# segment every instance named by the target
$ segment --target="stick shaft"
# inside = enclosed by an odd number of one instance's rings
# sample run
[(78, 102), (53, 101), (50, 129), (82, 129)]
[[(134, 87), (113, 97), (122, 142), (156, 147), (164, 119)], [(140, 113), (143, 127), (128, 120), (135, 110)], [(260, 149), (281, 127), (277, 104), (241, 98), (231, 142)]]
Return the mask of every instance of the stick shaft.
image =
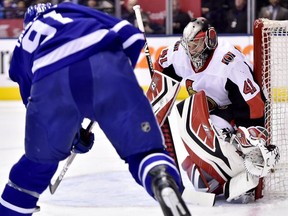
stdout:
[[(67, 160), (66, 161), (65, 165), (63, 167), (61, 172), (55, 181), (54, 184), (50, 183), (49, 185), (49, 189), (51, 194), (54, 194), (58, 187), (60, 183), (61, 183), (64, 176), (68, 170), (70, 166), (74, 160), (76, 156), (76, 153), (72, 152), (71, 153)], [(86, 129), (86, 132), (89, 133), (92, 131), (93, 127), (95, 122), (91, 121), (90, 122)]]
[(140, 5), (136, 5), (132, 7), (134, 8), (133, 9), (135, 13), (137, 23), (138, 27), (140, 30), (141, 31), (144, 33), (145, 33), (145, 31), (142, 18)]
[(146, 37), (145, 33), (145, 29), (143, 23), (141, 12), (141, 9), (139, 5), (135, 5), (133, 8), (135, 12), (136, 19), (138, 27), (142, 33), (143, 33), (145, 42), (144, 47), (144, 51), (148, 65), (149, 70), (150, 72), (150, 76), (152, 77), (154, 73), (154, 69), (149, 48)]
[(61, 172), (55, 181), (54, 184), (50, 183), (49, 188), (51, 194), (54, 194), (62, 180), (68, 169), (71, 164), (75, 158), (76, 157), (76, 153), (72, 152), (70, 156), (68, 158), (64, 166), (63, 167)]

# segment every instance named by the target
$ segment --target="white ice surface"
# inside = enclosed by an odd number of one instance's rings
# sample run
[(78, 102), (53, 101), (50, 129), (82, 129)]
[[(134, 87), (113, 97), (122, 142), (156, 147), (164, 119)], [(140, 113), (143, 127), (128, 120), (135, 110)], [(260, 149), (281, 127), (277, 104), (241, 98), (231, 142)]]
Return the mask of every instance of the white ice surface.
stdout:
[[(34, 216), (94, 216), (98, 215), (113, 216), (158, 216), (163, 215), (158, 203), (148, 196), (143, 188), (137, 185), (130, 175), (124, 162), (120, 159), (103, 133), (96, 124), (94, 131), (96, 138), (93, 150), (84, 155), (78, 155), (65, 176), (63, 181), (54, 195), (50, 195), (49, 190), (45, 191), (38, 203), (41, 207), (41, 211)], [(10, 168), (20, 157), (24, 151), (23, 141), (24, 137), (25, 109), (21, 102), (0, 102), (0, 190), (2, 191), (7, 181)], [(226, 203), (222, 197), (218, 198), (214, 207), (208, 207), (192, 205), (188, 205), (193, 216), (256, 216), (269, 216), (273, 215), (282, 216), (286, 216), (288, 211), (288, 199), (272, 199), (264, 198), (252, 204), (232, 204)], [(185, 152), (180, 141), (176, 130), (173, 130), (180, 161), (185, 157)], [(185, 173), (182, 173), (186, 187), (190, 187), (189, 182), (187, 181)], [(170, 121), (173, 128), (176, 123), (172, 113)], [(55, 176), (57, 176), (64, 163), (62, 161)]]

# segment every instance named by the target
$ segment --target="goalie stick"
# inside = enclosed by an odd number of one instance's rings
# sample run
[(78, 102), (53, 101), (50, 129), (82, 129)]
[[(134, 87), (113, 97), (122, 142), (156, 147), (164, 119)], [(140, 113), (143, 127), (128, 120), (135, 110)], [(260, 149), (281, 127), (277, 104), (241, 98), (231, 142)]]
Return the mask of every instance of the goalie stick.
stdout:
[[(68, 169), (72, 163), (75, 158), (77, 154), (78, 153), (72, 152), (71, 152), (70, 156), (69, 156), (64, 165), (61, 172), (53, 184), (51, 182), (49, 185), (49, 189), (51, 194), (54, 194), (62, 180)], [(92, 130), (95, 122), (94, 121), (90, 121), (90, 122), (86, 129), (85, 130), (86, 133), (90, 133)]]
[[(182, 195), (184, 200), (188, 203), (196, 205), (209, 206), (214, 206), (215, 202), (215, 194), (210, 193), (198, 192), (191, 189), (185, 189), (182, 179), (179, 165), (177, 156), (170, 125), (168, 118), (166, 118), (166, 119), (161, 127), (161, 130), (163, 134), (166, 146), (166, 149), (174, 160), (177, 167), (179, 171), (184, 191)], [(151, 78), (154, 74), (154, 70), (152, 61), (146, 37), (141, 13), (141, 9), (140, 5), (136, 5), (132, 8), (135, 12), (136, 19), (139, 30), (143, 33), (145, 42), (144, 47), (144, 51), (148, 65), (148, 66)]]
[(149, 48), (148, 45), (145, 33), (145, 31), (142, 18), (140, 5), (136, 5), (132, 7), (135, 12), (136, 19), (139, 30), (143, 33), (144, 37), (145, 44), (144, 45), (144, 50), (145, 54), (149, 69), (150, 75), (152, 77), (154, 73), (154, 70), (152, 61)]
[[(163, 134), (166, 146), (166, 149), (169, 153), (172, 158), (173, 158), (180, 173), (180, 171), (177, 157), (174, 143), (168, 118), (166, 118), (166, 119), (161, 127), (161, 130)], [(145, 42), (144, 46), (144, 50), (146, 57), (150, 73), (151, 78), (152, 77), (154, 73), (153, 63), (152, 62), (150, 53), (146, 37), (142, 18), (141, 14), (141, 10), (140, 5), (135, 5), (133, 8), (135, 12), (136, 19), (138, 26), (138, 27), (142, 33), (143, 33)], [(184, 188), (183, 181), (182, 183), (182, 184)]]

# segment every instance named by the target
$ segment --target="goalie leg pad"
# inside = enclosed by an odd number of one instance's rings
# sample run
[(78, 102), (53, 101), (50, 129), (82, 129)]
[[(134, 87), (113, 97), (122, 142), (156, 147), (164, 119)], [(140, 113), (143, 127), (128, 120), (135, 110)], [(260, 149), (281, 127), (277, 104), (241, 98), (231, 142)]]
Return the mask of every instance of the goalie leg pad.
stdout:
[(205, 93), (201, 91), (191, 96), (177, 105), (178, 123), (182, 140), (189, 155), (193, 160), (194, 163), (222, 185), (233, 176), (244, 170), (243, 159), (236, 151), (236, 147), (225, 141), (225, 137), (222, 137), (212, 124), (209, 115), (208, 107)]
[(201, 192), (207, 192), (211, 193), (220, 194), (222, 193), (222, 187), (217, 180), (214, 179), (208, 174), (203, 170), (196, 165), (192, 160), (190, 156), (187, 156), (185, 160), (184, 160), (182, 164), (182, 168), (187, 172), (188, 177), (192, 184), (195, 190)]
[(235, 176), (225, 183), (224, 188), (224, 194), (227, 201), (230, 202), (238, 199), (252, 189), (253, 189), (258, 185), (259, 181), (259, 177), (254, 176), (248, 173), (245, 170)]

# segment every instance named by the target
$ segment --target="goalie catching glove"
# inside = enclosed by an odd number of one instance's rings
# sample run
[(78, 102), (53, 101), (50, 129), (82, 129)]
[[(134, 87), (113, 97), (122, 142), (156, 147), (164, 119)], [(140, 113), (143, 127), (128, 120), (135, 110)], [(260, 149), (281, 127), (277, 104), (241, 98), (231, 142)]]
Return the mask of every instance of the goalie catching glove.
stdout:
[(252, 175), (260, 178), (265, 176), (273, 169), (280, 158), (279, 151), (278, 147), (274, 145), (267, 143), (268, 133), (266, 129), (262, 127), (258, 126), (253, 126), (248, 128), (243, 127), (239, 127), (236, 134), (234, 141), (237, 149), (242, 156), (244, 160), (244, 165), (247, 172)]
[(91, 132), (89, 132), (83, 128), (81, 128), (78, 133), (77, 132), (73, 141), (72, 148), (72, 152), (77, 153), (86, 153), (91, 150), (92, 147), (94, 143), (94, 134)]
[(239, 155), (243, 157), (244, 164), (245, 170), (244, 170), (233, 177), (225, 184), (224, 189), (225, 198), (229, 203), (233, 200), (238, 200), (244, 203), (249, 202), (254, 199), (254, 188), (258, 185), (260, 177), (264, 177), (274, 168), (280, 157), (279, 154), (279, 150), (277, 146), (267, 143), (268, 133), (266, 129), (262, 127), (258, 126), (254, 126), (247, 128), (239, 127), (235, 136), (234, 134), (231, 140), (235, 146)]

